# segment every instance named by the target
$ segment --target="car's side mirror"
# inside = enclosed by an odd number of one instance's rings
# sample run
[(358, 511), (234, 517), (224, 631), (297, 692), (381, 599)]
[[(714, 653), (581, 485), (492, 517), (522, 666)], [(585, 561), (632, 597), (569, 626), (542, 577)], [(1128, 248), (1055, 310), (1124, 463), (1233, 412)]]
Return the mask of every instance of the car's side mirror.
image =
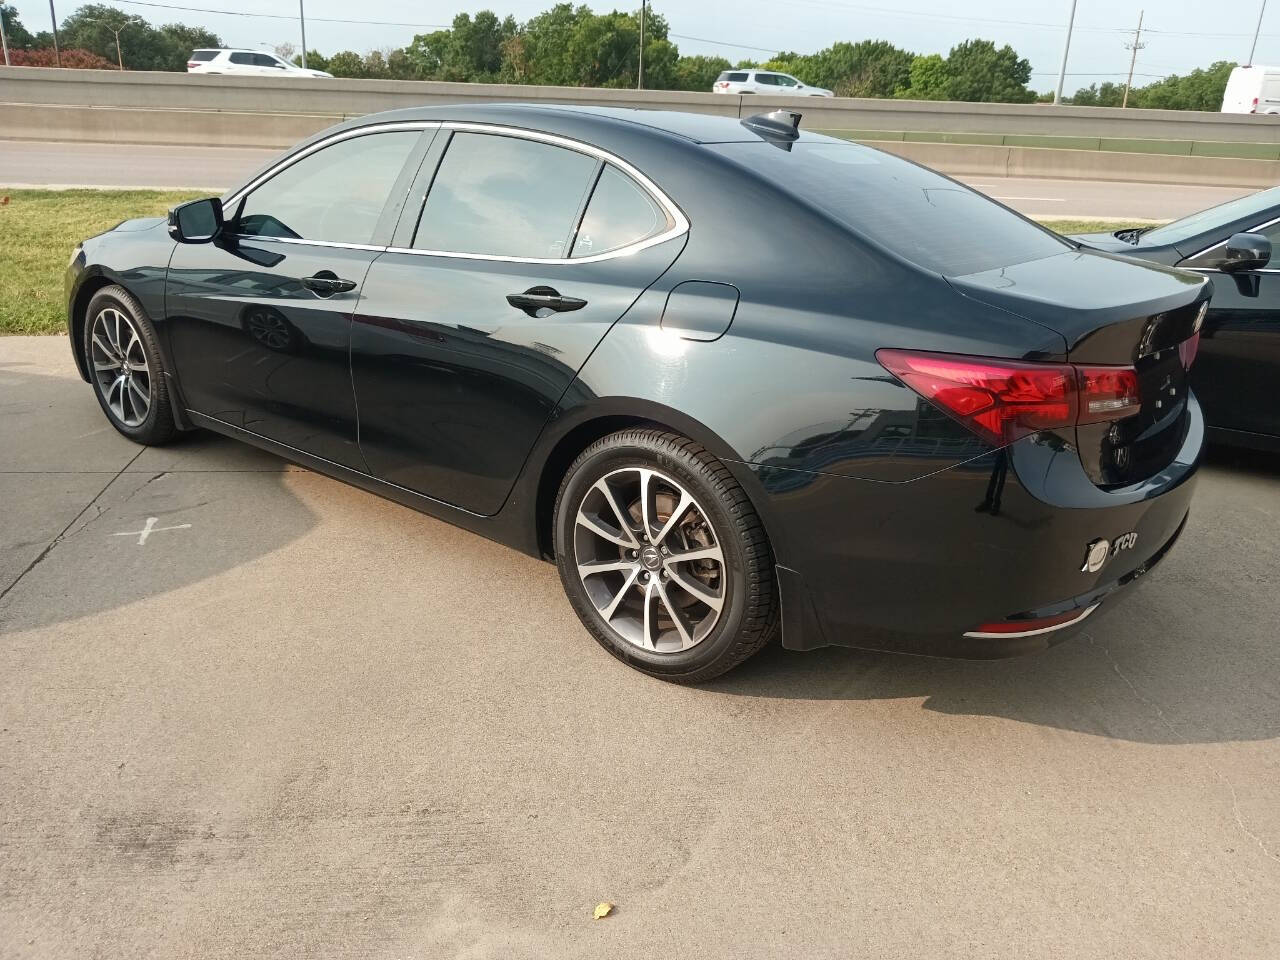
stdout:
[(1219, 267), (1225, 272), (1229, 272), (1260, 269), (1269, 263), (1272, 253), (1270, 240), (1266, 236), (1250, 233), (1236, 233), (1227, 242), (1223, 260)]
[(181, 243), (206, 243), (212, 241), (222, 232), (224, 224), (223, 210), (221, 200), (215, 197), (196, 200), (175, 207), (169, 211), (169, 231), (172, 238)]

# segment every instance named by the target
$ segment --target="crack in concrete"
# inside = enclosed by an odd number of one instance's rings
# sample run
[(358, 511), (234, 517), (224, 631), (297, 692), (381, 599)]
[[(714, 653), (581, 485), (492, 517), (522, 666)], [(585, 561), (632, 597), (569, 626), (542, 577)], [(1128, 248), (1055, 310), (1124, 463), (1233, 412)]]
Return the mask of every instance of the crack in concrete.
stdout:
[[(0, 593), (0, 602), (33, 570), (42, 562), (59, 543), (63, 542), (71, 528), (93, 507), (97, 507), (97, 502), (117, 479), (138, 459), (147, 448), (141, 446), (137, 453), (109, 479), (106, 483), (75, 516), (16, 577)], [(98, 507), (98, 514), (92, 519), (96, 519), (102, 515), (102, 510)]]
[[(1176, 727), (1168, 718), (1159, 704), (1142, 693), (1121, 669), (1107, 646), (1098, 643), (1091, 634), (1085, 634), (1090, 644), (1101, 649), (1116, 675), (1122, 680), (1136, 698), (1151, 709), (1161, 723), (1181, 745), (1191, 746), (1192, 742), (1180, 733)], [(1237, 827), (1242, 834), (1254, 842), (1265, 857), (1280, 864), (1280, 855), (1271, 852), (1264, 840), (1247, 826), (1240, 812), (1238, 796), (1234, 786), (1210, 760), (1202, 758), (1204, 763), (1230, 794), (1232, 813)]]

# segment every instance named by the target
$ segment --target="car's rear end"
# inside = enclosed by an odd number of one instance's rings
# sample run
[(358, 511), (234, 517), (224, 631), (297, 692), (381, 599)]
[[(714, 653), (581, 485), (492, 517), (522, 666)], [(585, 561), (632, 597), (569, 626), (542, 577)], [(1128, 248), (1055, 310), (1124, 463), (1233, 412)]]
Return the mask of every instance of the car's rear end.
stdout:
[(197, 49), (192, 51), (187, 62), (187, 73), (199, 73), (208, 72), (212, 63), (221, 53), (221, 49)]
[(899, 276), (889, 300), (842, 290), (848, 337), (903, 394), (887, 396), (858, 386), (878, 379), (867, 373), (849, 376), (847, 406), (869, 421), (873, 397), (904, 433), (898, 450), (922, 457), (940, 414), (970, 441), (946, 440), (965, 455), (877, 478), (870, 460), (823, 463), (821, 479), (791, 482), (775, 506), (785, 514), (798, 590), (807, 594), (816, 623), (795, 646), (834, 644), (975, 657), (1001, 656), (1045, 646), (1067, 635), (1163, 558), (1185, 525), (1204, 435), (1203, 418), (1186, 382), (1212, 286), (1199, 275), (1082, 250), (960, 184), (918, 166), (856, 146), (803, 137), (785, 150), (728, 143), (717, 149), (827, 216), (839, 220), (885, 262), (884, 275)]
[(750, 76), (749, 71), (724, 71), (718, 76), (717, 80), (713, 83), (712, 92), (720, 94), (737, 94), (754, 91), (747, 89)]

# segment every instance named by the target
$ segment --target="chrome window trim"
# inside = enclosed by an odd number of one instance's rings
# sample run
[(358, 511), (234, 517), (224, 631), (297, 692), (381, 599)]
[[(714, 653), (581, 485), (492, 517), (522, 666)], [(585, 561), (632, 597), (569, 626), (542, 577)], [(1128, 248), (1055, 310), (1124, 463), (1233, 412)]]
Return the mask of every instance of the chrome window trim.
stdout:
[(234, 237), (238, 240), (249, 242), (263, 242), (345, 249), (378, 252), (383, 252), (388, 248), (378, 245), (360, 244), (330, 241), (310, 240), (303, 238), (297, 238), (279, 237), (267, 235), (255, 235), (235, 234)]
[(586, 257), (541, 258), (396, 247), (388, 247), (387, 252), (424, 256), (532, 264), (585, 264), (627, 256), (687, 233), (689, 229), (689, 221), (677, 205), (650, 179), (628, 162), (596, 146), (564, 136), (516, 127), (463, 121), (447, 121), (441, 124), (442, 129), (505, 136), (536, 141), (573, 150), (614, 166), (633, 180), (655, 200), (673, 223), (668, 229), (653, 236), (607, 252)]
[(616, 167), (639, 184), (660, 206), (674, 224), (663, 232), (612, 251), (587, 257), (538, 258), (368, 245), (327, 241), (234, 234), (237, 239), (256, 241), (266, 240), (285, 243), (408, 254), (412, 255), (535, 264), (585, 264), (628, 256), (687, 233), (691, 225), (682, 210), (651, 180), (627, 161), (594, 145), (559, 135), (503, 125), (461, 121), (416, 120), (374, 124), (341, 131), (289, 156), (231, 194), (223, 204), (231, 208), (259, 186), (302, 159), (336, 142), (375, 133), (438, 128), (507, 136), (544, 142), (586, 154)]
[[(1218, 248), (1226, 245), (1230, 241), (1229, 237), (1184, 258), (1176, 266), (1182, 267), (1183, 263), (1196, 259)], [(1237, 232), (1251, 233), (1280, 223), (1280, 217), (1276, 217), (1268, 221), (1257, 224), (1247, 230)], [(1220, 272), (1218, 268), (1204, 267), (1184, 267), (1184, 269), (1197, 270), (1206, 270)], [(1265, 272), (1280, 272), (1279, 270)]]
[(233, 206), (249, 193), (284, 170), (306, 157), (328, 146), (341, 141), (375, 133), (432, 129), (440, 126), (440, 121), (402, 121), (374, 124), (341, 131), (332, 135), (290, 155), (276, 165), (267, 170), (229, 196), (223, 203), (224, 207)]

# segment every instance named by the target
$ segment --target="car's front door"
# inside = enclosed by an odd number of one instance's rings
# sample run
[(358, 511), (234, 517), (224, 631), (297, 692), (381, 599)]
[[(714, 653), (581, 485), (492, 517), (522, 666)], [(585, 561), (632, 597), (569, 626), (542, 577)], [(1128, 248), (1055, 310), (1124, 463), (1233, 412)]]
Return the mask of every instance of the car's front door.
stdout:
[(393, 248), (379, 257), (370, 270), (352, 333), (352, 374), (359, 411), (361, 448), (373, 475), (476, 513), (492, 514), (501, 507), (539, 433), (584, 362), (609, 328), (680, 254), (687, 225), (681, 213), (638, 173), (580, 144), (532, 133), (470, 129), (442, 130), (422, 167), (414, 197), (427, 193), (420, 214), (407, 208)]
[(370, 265), (387, 244), (424, 146), (424, 131), (420, 127), (351, 136), (330, 143), (277, 170), (229, 207), (225, 234), (210, 244), (178, 244), (168, 270), (166, 293), (167, 331), (186, 405), (195, 412), (331, 461), (363, 470), (349, 370), (350, 325)]
[(1215, 255), (1222, 255), (1221, 246), (1182, 264), (1211, 274), (1214, 282), (1214, 294), (1202, 328), (1197, 359), (1192, 367), (1191, 382), (1210, 426), (1280, 437), (1280, 407), (1275, 400), (1275, 384), (1280, 381), (1280, 223), (1260, 225), (1251, 231), (1270, 237), (1275, 253), (1272, 262), (1263, 269), (1225, 273), (1213, 266)]

